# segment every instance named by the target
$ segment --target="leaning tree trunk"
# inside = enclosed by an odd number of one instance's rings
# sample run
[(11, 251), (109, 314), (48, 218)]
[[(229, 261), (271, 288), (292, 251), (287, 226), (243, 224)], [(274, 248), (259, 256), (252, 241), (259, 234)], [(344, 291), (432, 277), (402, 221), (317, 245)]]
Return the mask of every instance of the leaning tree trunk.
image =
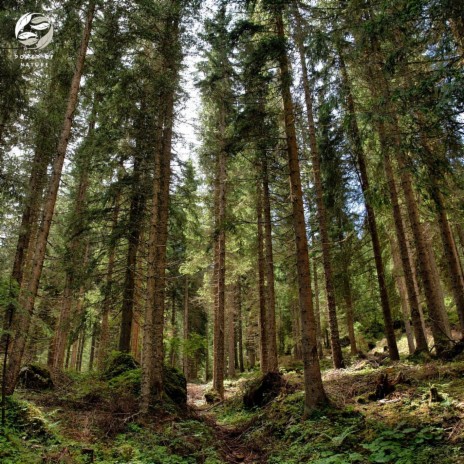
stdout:
[(400, 174), (401, 183), (404, 193), (411, 226), (415, 244), (418, 254), (419, 269), (426, 299), (436, 351), (438, 355), (449, 348), (449, 338), (447, 334), (446, 325), (444, 318), (445, 311), (440, 284), (434, 276), (432, 258), (424, 233), (415, 196), (412, 185), (412, 177), (407, 167), (403, 154), (400, 149), (397, 157)]
[(464, 334), (464, 281), (461, 267), (447, 215), (445, 203), (433, 174), (430, 169), (429, 177), (431, 184), (431, 195), (436, 207), (437, 220), (441, 235), (448, 273), (451, 283), (452, 293), (460, 323), (462, 333)]
[[(319, 362), (317, 347), (316, 324), (312, 302), (310, 268), (303, 200), (297, 142), (295, 126), (295, 116), (290, 88), (290, 79), (289, 62), (286, 50), (282, 50), (278, 57), (280, 70), (281, 90), (284, 108), (285, 128), (286, 132), (293, 218), (293, 225), (295, 237), (296, 253), (301, 321), (301, 331), (304, 369), (305, 398), (304, 405), (305, 414), (328, 401), (323, 387)], [(283, 6), (277, 6), (275, 12), (275, 23), (277, 36), (284, 44), (286, 40), (282, 12)]]
[[(77, 259), (81, 259), (83, 246), (82, 231), (85, 229), (83, 216), (86, 204), (89, 181), (88, 160), (83, 151), (78, 159), (79, 179), (74, 208), (74, 213), (75, 223), (71, 229), (71, 238), (67, 250), (69, 258), (66, 271), (66, 282), (63, 296), (63, 300), (58, 319), (56, 323), (55, 332), (52, 347), (52, 352), (50, 358), (51, 362), (49, 367), (59, 370), (63, 369), (66, 348), (70, 329), (71, 329), (72, 319), (71, 309), (73, 298), (76, 276)], [(88, 139), (93, 136), (95, 125), (96, 107), (94, 102), (87, 135)]]
[(47, 242), (54, 213), (63, 166), (73, 122), (73, 117), (77, 104), (80, 85), (95, 9), (95, 0), (90, 0), (85, 25), (73, 76), (62, 130), (59, 140), (55, 159), (53, 163), (53, 168), (46, 196), (31, 272), (27, 288), (22, 287), (19, 296), (19, 303), (23, 311), (14, 317), (12, 323), (12, 331), (14, 335), (13, 344), (5, 378), (6, 394), (12, 394), (15, 388), (21, 366), (21, 363), (27, 340), (31, 320), (33, 315), (35, 299), (37, 294), (45, 256)]
[(331, 243), (329, 237), (326, 212), (324, 201), (323, 189), (321, 171), (321, 160), (316, 135), (313, 113), (313, 96), (310, 87), (306, 62), (299, 21), (300, 21), (299, 14), (297, 14), (297, 28), (296, 39), (299, 52), (302, 70), (302, 77), (308, 123), (313, 176), (316, 195), (317, 217), (321, 242), (328, 308), (329, 324), (330, 328), (333, 363), (335, 368), (344, 368), (345, 366), (341, 349), (337, 316), (337, 312), (333, 279), (333, 272), (331, 260)]

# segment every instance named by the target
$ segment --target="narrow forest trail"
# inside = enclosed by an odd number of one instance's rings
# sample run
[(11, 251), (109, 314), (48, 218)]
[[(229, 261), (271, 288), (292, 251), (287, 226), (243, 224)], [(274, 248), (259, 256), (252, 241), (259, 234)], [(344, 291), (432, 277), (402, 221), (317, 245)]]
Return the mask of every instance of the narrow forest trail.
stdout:
[[(226, 463), (235, 464), (241, 463), (252, 464), (258, 464), (267, 462), (264, 451), (254, 448), (244, 441), (244, 436), (248, 427), (238, 426), (240, 427), (224, 426), (219, 424), (213, 412), (214, 408), (219, 404), (211, 405), (207, 404), (205, 400), (205, 392), (211, 388), (211, 384), (194, 384), (192, 383), (187, 385), (188, 399), (188, 403), (197, 416), (207, 424), (213, 432), (215, 439), (215, 445)], [(237, 386), (229, 387), (225, 389), (225, 398), (228, 399), (238, 393), (239, 389)]]

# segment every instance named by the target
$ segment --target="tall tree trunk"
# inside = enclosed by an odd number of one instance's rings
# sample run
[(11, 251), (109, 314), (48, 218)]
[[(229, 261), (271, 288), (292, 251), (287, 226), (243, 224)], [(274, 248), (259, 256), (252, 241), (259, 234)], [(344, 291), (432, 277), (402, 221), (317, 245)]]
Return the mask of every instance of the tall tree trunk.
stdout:
[(236, 305), (237, 309), (238, 331), (238, 350), (239, 366), (240, 372), (244, 373), (245, 367), (244, 368), (243, 345), (243, 335), (242, 312), (241, 289), (241, 277), (239, 276), (237, 280), (236, 289)]
[(316, 326), (317, 340), (318, 350), (318, 354), (321, 359), (323, 358), (322, 333), (321, 327), (322, 329), (321, 315), (320, 304), (319, 285), (318, 272), (316, 259), (313, 259), (313, 273), (315, 301), (315, 310)]
[(268, 337), (267, 304), (266, 298), (265, 275), (265, 263), (264, 250), (263, 227), (262, 192), (258, 181), (256, 196), (257, 200), (256, 206), (257, 212), (257, 245), (258, 267), (259, 304), (260, 336), (260, 355), (261, 371), (265, 373), (269, 372), (268, 365), (268, 352), (269, 348)]
[(437, 216), (446, 262), (448, 273), (451, 283), (452, 292), (461, 327), (462, 334), (464, 334), (464, 281), (460, 262), (455, 245), (450, 225), (448, 220), (446, 208), (443, 197), (440, 191), (432, 172), (430, 172), (431, 191), (433, 200), (436, 208)]
[(397, 287), (400, 297), (402, 312), (408, 344), (409, 353), (413, 354), (415, 351), (414, 337), (409, 318), (410, 314), (405, 278), (402, 270), (401, 259), (397, 244), (393, 237), (390, 236), (390, 243), (394, 266), (393, 267), (393, 271)]
[(95, 355), (96, 351), (96, 346), (97, 336), (98, 326), (96, 322), (95, 321), (92, 325), (91, 345), (90, 349), (89, 360), (89, 366), (88, 364), (89, 371), (92, 371), (94, 366)]
[(7, 394), (12, 394), (15, 388), (27, 339), (37, 293), (45, 257), (46, 247), (54, 212), (64, 161), (71, 132), (73, 117), (77, 105), (80, 82), (83, 71), (87, 48), (89, 41), (95, 9), (95, 0), (89, 0), (87, 16), (70, 90), (69, 97), (62, 130), (57, 148), (56, 156), (53, 164), (53, 168), (45, 201), (40, 228), (38, 235), (31, 273), (27, 288), (22, 287), (19, 296), (19, 303), (24, 311), (14, 317), (12, 323), (12, 330), (14, 334), (14, 342), (8, 364), (5, 381)]
[[(235, 367), (235, 344), (236, 346), (235, 337), (235, 295), (231, 292), (229, 292), (230, 297), (228, 299), (228, 318), (227, 316), (228, 324), (227, 336), (228, 338), (228, 377), (231, 379), (235, 378), (236, 374)], [(233, 290), (233, 287), (230, 288)]]
[(112, 230), (112, 236), (108, 250), (108, 262), (105, 286), (104, 291), (104, 296), (102, 306), (102, 314), (98, 352), (97, 359), (98, 368), (101, 370), (108, 354), (109, 346), (109, 317), (113, 304), (113, 295), (112, 291), (113, 283), (113, 277), (115, 261), (115, 254), (116, 244), (113, 240), (114, 235), (117, 227), (120, 207), (120, 192), (118, 192), (114, 201), (114, 205), (111, 230)]
[(169, 357), (170, 359), (170, 363), (171, 367), (176, 367), (178, 354), (177, 352), (178, 348), (177, 343), (178, 334), (177, 321), (177, 316), (175, 296), (174, 291), (172, 297), (171, 303), (172, 301), (171, 310), (171, 317), (172, 339), (171, 352)]
[[(304, 210), (295, 126), (295, 116), (290, 88), (291, 78), (289, 68), (289, 62), (286, 50), (282, 50), (279, 56), (279, 63), (281, 83), (281, 90), (284, 108), (286, 139), (287, 137), (288, 162), (290, 178), (292, 208), (293, 214), (293, 224), (295, 237), (300, 309), (301, 317), (301, 331), (303, 354), (305, 393), (304, 409), (306, 414), (315, 408), (327, 402), (327, 398), (323, 387), (317, 349), (316, 323), (312, 303), (310, 267)], [(282, 14), (283, 6), (277, 6), (275, 10), (275, 22), (277, 37), (285, 44), (286, 38)]]
[(184, 347), (183, 352), (183, 372), (186, 379), (188, 381), (190, 380), (190, 376), (189, 367), (190, 363), (189, 354), (187, 348), (190, 332), (190, 322), (189, 299), (189, 282), (187, 274), (185, 277), (184, 296), (184, 304), (183, 327), (183, 343)]
[[(218, 189), (217, 202), (217, 214), (215, 230), (216, 235), (215, 258), (215, 279), (216, 283), (215, 296), (214, 333), (213, 380), (213, 389), (223, 398), (224, 393), (223, 380), (224, 382), (225, 344), (224, 330), (225, 320), (225, 223), (226, 199), (226, 154), (222, 148), (218, 156), (217, 169), (217, 183), (216, 188)], [(221, 134), (225, 133), (224, 111), (222, 109)]]
[[(389, 353), (392, 360), (399, 360), (399, 354), (395, 336), (391, 311), (387, 288), (385, 278), (385, 274), (381, 248), (376, 221), (375, 212), (369, 201), (370, 188), (364, 151), (356, 117), (355, 103), (351, 92), (351, 88), (349, 79), (344, 60), (341, 51), (339, 55), (340, 66), (345, 94), (345, 103), (349, 118), (349, 136), (353, 152), (356, 157), (360, 175), (361, 187), (363, 193), (368, 223), (372, 244), (379, 288), (382, 310)], [(420, 344), (418, 343), (418, 350), (426, 350), (427, 346), (424, 335), (419, 333)]]
[(334, 284), (333, 281), (333, 273), (331, 259), (331, 245), (329, 237), (326, 212), (324, 201), (323, 189), (321, 171), (321, 160), (316, 135), (313, 113), (313, 97), (309, 81), (300, 23), (300, 16), (297, 12), (296, 16), (297, 24), (297, 32), (295, 36), (299, 52), (302, 70), (302, 77), (308, 123), (309, 136), (313, 175), (316, 197), (317, 215), (322, 251), (324, 272), (327, 297), (329, 322), (331, 338), (331, 346), (334, 368), (345, 368), (340, 342)]
[(415, 196), (412, 185), (412, 177), (406, 165), (404, 155), (400, 149), (397, 157), (400, 174), (402, 188), (404, 192), (408, 213), (416, 247), (418, 253), (419, 269), (426, 299), (436, 351), (438, 355), (449, 348), (449, 339), (446, 328), (446, 322), (444, 318), (445, 311), (443, 297), (441, 290), (440, 283), (434, 276), (432, 259), (434, 259), (430, 252), (424, 233)]
[(263, 204), (264, 222), (265, 248), (265, 257), (267, 288), (267, 304), (268, 348), (268, 371), (273, 372), (278, 371), (277, 336), (276, 331), (275, 298), (275, 286), (274, 265), (272, 235), (272, 223), (270, 197), (269, 185), (268, 166), (267, 159), (264, 153), (261, 166), (262, 172)]
[[(140, 237), (143, 221), (143, 214), (145, 207), (145, 194), (143, 191), (144, 183), (142, 180), (143, 172), (141, 154), (135, 154), (134, 161), (132, 187), (132, 192), (130, 204), (128, 238), (128, 243), (127, 256), (121, 315), (121, 323), (119, 343), (119, 350), (123, 352), (129, 353), (131, 348), (130, 344), (131, 340), (135, 294), (135, 284), (137, 260), (137, 254), (140, 242)], [(140, 151), (143, 148), (139, 147)]]
[[(170, 84), (162, 98), (164, 109), (161, 143), (158, 162), (155, 160), (155, 173), (150, 227), (148, 257), (147, 298), (145, 314), (143, 355), (142, 366), (141, 404), (141, 412), (147, 414), (152, 400), (161, 400), (163, 395), (164, 333), (166, 271), (169, 209), (169, 193), (171, 178), (172, 139), (173, 133), (175, 94), (179, 78), (179, 65), (181, 60), (180, 45), (180, 1), (172, 0), (172, 13), (166, 18), (163, 42), (161, 48), (164, 72), (169, 79)], [(158, 171), (160, 176), (155, 176)]]
[[(87, 199), (87, 192), (89, 185), (89, 176), (88, 165), (83, 166), (84, 162), (88, 161), (84, 155), (84, 159), (78, 160), (80, 171), (76, 199), (75, 198), (74, 211), (75, 223), (70, 231), (71, 238), (67, 250), (69, 260), (66, 271), (66, 282), (63, 294), (63, 300), (58, 319), (56, 323), (51, 359), (53, 363), (48, 367), (60, 370), (62, 370), (64, 362), (67, 340), (73, 319), (71, 312), (76, 276), (77, 259), (82, 259), (82, 251), (84, 246), (89, 247), (83, 243), (82, 236), (82, 230), (84, 229), (83, 216)], [(95, 103), (94, 105), (87, 136), (91, 137), (95, 127)], [(87, 259), (85, 258), (83, 267), (85, 268)], [(87, 249), (84, 254), (87, 256)]]

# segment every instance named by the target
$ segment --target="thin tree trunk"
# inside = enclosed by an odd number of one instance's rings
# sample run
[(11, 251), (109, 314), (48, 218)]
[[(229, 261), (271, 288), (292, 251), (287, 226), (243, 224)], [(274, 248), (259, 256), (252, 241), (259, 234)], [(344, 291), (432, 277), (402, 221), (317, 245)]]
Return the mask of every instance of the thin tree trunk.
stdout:
[(234, 295), (232, 294), (229, 299), (228, 310), (228, 358), (228, 375), (229, 379), (233, 379), (236, 375), (235, 366), (235, 314)]
[(190, 332), (190, 328), (189, 297), (189, 284), (188, 277), (186, 274), (185, 278), (184, 295), (184, 304), (183, 327), (183, 341), (184, 345), (183, 354), (183, 372), (185, 377), (189, 382), (190, 378), (189, 365), (190, 363), (189, 354), (187, 350), (187, 346), (189, 338)]
[(21, 287), (19, 298), (19, 303), (23, 310), (21, 314), (13, 318), (12, 327), (14, 335), (14, 344), (9, 361), (5, 380), (7, 394), (12, 394), (15, 388), (28, 335), (31, 320), (34, 309), (34, 304), (38, 289), (45, 257), (46, 247), (54, 212), (64, 161), (71, 132), (73, 117), (77, 105), (80, 82), (83, 71), (87, 48), (89, 41), (95, 9), (95, 0), (90, 0), (82, 39), (71, 84), (69, 97), (62, 130), (57, 148), (56, 156), (53, 165), (53, 169), (46, 197), (31, 273), (27, 288)]
[(275, 299), (275, 286), (274, 265), (272, 235), (272, 223), (269, 184), (268, 167), (267, 160), (264, 153), (262, 161), (262, 176), (263, 198), (264, 227), (265, 243), (265, 258), (267, 285), (267, 304), (268, 348), (268, 371), (273, 372), (278, 371), (277, 337), (276, 330)]
[(321, 318), (320, 303), (318, 275), (317, 263), (316, 259), (313, 259), (313, 273), (315, 301), (315, 309), (316, 327), (318, 350), (318, 354), (321, 359), (323, 358), (322, 333), (321, 327)]
[(321, 174), (321, 159), (317, 142), (313, 113), (313, 97), (309, 81), (305, 55), (302, 40), (300, 17), (298, 11), (296, 15), (297, 27), (297, 32), (295, 36), (299, 53), (302, 70), (302, 77), (308, 123), (308, 126), (313, 175), (316, 197), (317, 215), (322, 251), (327, 298), (333, 362), (335, 368), (344, 368), (345, 366), (341, 349), (337, 317), (337, 312), (333, 279), (333, 273), (331, 259), (331, 245), (329, 237)]
[(402, 188), (404, 192), (412, 231), (418, 255), (419, 269), (426, 299), (436, 351), (438, 355), (449, 348), (449, 339), (446, 328), (446, 322), (444, 318), (445, 311), (443, 297), (441, 290), (440, 282), (434, 278), (432, 256), (430, 252), (420, 219), (417, 203), (412, 186), (412, 177), (406, 166), (404, 155), (400, 149), (397, 157), (400, 174)]
[[(119, 351), (130, 353), (131, 347), (131, 340), (135, 292), (135, 286), (137, 259), (137, 253), (140, 242), (140, 238), (143, 220), (143, 214), (145, 207), (145, 194), (142, 190), (143, 188), (141, 154), (136, 154), (134, 158), (133, 177), (133, 183), (129, 216), (128, 245), (126, 267), (121, 314), (121, 323), (119, 343)], [(140, 146), (138, 150), (143, 150)]]
[(98, 327), (96, 322), (94, 322), (92, 326), (92, 330), (91, 343), (89, 358), (89, 371), (92, 371), (94, 366), (95, 355), (96, 351), (97, 331), (97, 327)]
[(171, 317), (172, 338), (173, 344), (171, 345), (170, 362), (171, 367), (176, 367), (177, 361), (177, 348), (178, 350), (177, 343), (178, 334), (177, 321), (177, 315), (175, 297), (174, 292), (172, 296)]
[[(284, 107), (285, 125), (287, 144), (293, 216), (293, 224), (295, 237), (300, 309), (301, 317), (301, 331), (303, 354), (305, 392), (304, 410), (306, 415), (315, 408), (327, 402), (327, 398), (323, 387), (317, 349), (316, 323), (312, 303), (310, 267), (306, 231), (297, 142), (295, 127), (295, 117), (290, 87), (290, 80), (289, 63), (286, 49), (279, 54), (279, 61), (281, 84), (281, 90)], [(275, 21), (277, 36), (282, 42), (286, 41), (282, 12), (283, 6), (278, 6), (275, 11)]]
[[(382, 310), (389, 353), (392, 360), (399, 360), (399, 354), (395, 336), (391, 311), (387, 288), (385, 278), (385, 274), (375, 212), (369, 201), (369, 196), (370, 188), (364, 151), (356, 117), (355, 103), (351, 91), (350, 83), (342, 54), (339, 51), (339, 56), (340, 66), (346, 98), (345, 101), (349, 117), (349, 135), (353, 151), (356, 157), (360, 175), (360, 182), (367, 214), (368, 223), (372, 244), (379, 288)], [(421, 345), (418, 344), (420, 350), (428, 349), (424, 338), (419, 334)]]
[(441, 236), (446, 260), (446, 264), (448, 268), (448, 273), (451, 283), (452, 293), (459, 319), (462, 333), (464, 333), (464, 282), (461, 270), (461, 266), (455, 245), (450, 225), (448, 219), (443, 197), (431, 172), (429, 178), (432, 184), (432, 197), (436, 206), (437, 218)]
[(400, 253), (399, 254), (398, 246), (393, 237), (390, 237), (391, 250), (394, 264), (393, 270), (401, 302), (402, 313), (404, 322), (408, 344), (409, 353), (413, 354), (415, 350), (414, 337), (409, 318), (410, 314), (408, 303), (408, 298), (405, 279), (402, 269)]
[[(225, 314), (225, 228), (226, 188), (226, 155), (222, 148), (218, 158), (217, 188), (218, 190), (218, 199), (216, 225), (216, 241), (215, 276), (216, 284), (215, 303), (214, 326), (214, 340), (213, 344), (214, 348), (213, 365), (213, 388), (223, 399), (224, 391), (223, 383), (224, 379), (225, 347), (224, 330)], [(222, 110), (221, 133), (224, 134), (225, 130), (224, 112)]]
[[(114, 267), (115, 263), (115, 253), (116, 243), (111, 239), (108, 251), (108, 263), (102, 308), (102, 318), (100, 332), (100, 336), (97, 361), (98, 367), (101, 370), (108, 354), (109, 346), (109, 317), (113, 302), (113, 296), (112, 292)], [(112, 235), (113, 237), (117, 227), (120, 207), (120, 192), (118, 192), (114, 201), (114, 207), (112, 221)]]
[[(74, 209), (75, 223), (71, 230), (71, 237), (68, 249), (69, 262), (66, 271), (66, 281), (60, 313), (55, 328), (54, 341), (52, 347), (52, 365), (48, 366), (61, 371), (63, 367), (68, 336), (71, 328), (72, 320), (71, 310), (75, 285), (76, 269), (76, 260), (82, 258), (81, 252), (83, 247), (81, 231), (83, 227), (83, 215), (85, 207), (89, 182), (89, 172), (86, 165), (84, 168), (81, 163), (85, 160), (81, 160), (79, 180)], [(91, 137), (95, 126), (94, 113), (89, 124), (88, 137)], [(85, 257), (83, 267), (85, 268), (87, 260)], [(87, 256), (87, 249), (84, 255)]]
[(259, 304), (260, 336), (260, 357), (261, 371), (265, 373), (269, 372), (268, 367), (268, 355), (269, 345), (268, 341), (267, 308), (265, 281), (265, 265), (263, 231), (263, 220), (262, 197), (262, 191), (258, 182), (256, 195), (257, 201), (256, 205), (257, 213), (257, 245), (258, 267)]
[(241, 277), (239, 276), (237, 280), (236, 301), (237, 310), (238, 328), (238, 350), (239, 366), (240, 372), (244, 373), (245, 367), (244, 368), (243, 346), (243, 335), (242, 312), (241, 289)]

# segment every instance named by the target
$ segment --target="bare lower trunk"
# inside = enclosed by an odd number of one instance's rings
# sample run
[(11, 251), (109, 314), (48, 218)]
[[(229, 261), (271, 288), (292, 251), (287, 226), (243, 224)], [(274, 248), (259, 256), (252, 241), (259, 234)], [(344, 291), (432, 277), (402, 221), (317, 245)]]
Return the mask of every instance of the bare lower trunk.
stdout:
[[(328, 401), (323, 387), (317, 349), (316, 321), (314, 315), (312, 300), (310, 268), (303, 201), (295, 124), (295, 117), (290, 88), (290, 76), (287, 52), (283, 50), (279, 55), (279, 62), (281, 82), (281, 90), (284, 107), (290, 181), (293, 216), (293, 224), (295, 237), (301, 323), (301, 332), (303, 355), (305, 394), (304, 408), (306, 414)], [(278, 38), (285, 42), (286, 38), (282, 15), (282, 7), (278, 7), (275, 12), (275, 24)]]
[(227, 316), (228, 324), (227, 336), (228, 338), (228, 376), (230, 379), (235, 378), (236, 374), (235, 367), (235, 316), (234, 299), (232, 294), (230, 299), (229, 297), (228, 312), (228, 318)]
[(268, 172), (267, 159), (264, 157), (262, 164), (263, 207), (264, 219), (265, 248), (267, 289), (267, 315), (268, 337), (268, 370), (275, 373), (278, 369), (277, 338), (276, 329), (275, 300), (275, 286), (274, 265), (272, 235), (272, 223)]
[(394, 266), (393, 271), (396, 282), (396, 285), (400, 296), (401, 306), (408, 344), (409, 353), (413, 354), (415, 350), (414, 338), (410, 320), (410, 312), (408, 302), (408, 298), (405, 279), (402, 269), (401, 258), (399, 253), (398, 246), (393, 237), (390, 237), (390, 243)]
[(81, 78), (95, 10), (95, 2), (91, 0), (89, 3), (85, 26), (74, 73), (71, 84), (69, 97), (62, 130), (58, 145), (46, 198), (32, 266), (31, 275), (27, 288), (20, 288), (19, 303), (23, 309), (22, 313), (13, 318), (12, 325), (12, 330), (14, 334), (14, 344), (9, 361), (6, 376), (6, 393), (11, 394), (14, 390), (21, 366), (22, 358), (26, 343), (43, 266), (47, 242), (54, 213), (61, 175), (73, 121), (73, 116), (76, 109)]
[[(218, 191), (217, 200), (218, 201), (217, 208), (216, 233), (217, 234), (215, 251), (216, 255), (215, 260), (215, 282), (216, 280), (215, 297), (214, 332), (213, 381), (213, 388), (222, 398), (224, 394), (224, 389), (223, 385), (224, 377), (225, 351), (225, 339), (224, 335), (225, 315), (225, 220), (226, 194), (226, 155), (224, 151), (220, 152), (217, 164), (217, 187)], [(222, 133), (225, 131), (224, 123)]]
[(257, 202), (256, 206), (257, 210), (257, 245), (258, 267), (259, 304), (260, 336), (260, 354), (261, 370), (264, 374), (268, 372), (268, 352), (269, 348), (268, 339), (267, 308), (265, 280), (265, 265), (263, 235), (262, 193), (259, 184), (258, 185), (256, 196), (257, 196)]
[(238, 350), (239, 366), (240, 372), (244, 372), (245, 368), (244, 366), (243, 345), (243, 334), (242, 313), (241, 290), (241, 279), (239, 276), (237, 280), (236, 293), (236, 306), (238, 326), (237, 328), (238, 332)]
[(321, 313), (320, 305), (319, 286), (319, 282), (317, 265), (317, 261), (313, 258), (313, 277), (314, 283), (315, 305), (316, 331), (317, 335), (318, 355), (322, 360), (323, 354), (322, 337), (322, 333), (321, 326), (322, 328)]
[(445, 311), (443, 298), (440, 283), (433, 274), (433, 257), (430, 253), (421, 222), (417, 203), (412, 186), (412, 177), (405, 162), (401, 149), (397, 158), (400, 171), (401, 184), (404, 192), (409, 217), (416, 247), (418, 253), (419, 269), (426, 299), (432, 331), (434, 338), (436, 352), (439, 355), (449, 347), (449, 339), (444, 318)]
[[(112, 292), (114, 267), (115, 263), (115, 250), (116, 244), (111, 240), (108, 252), (108, 263), (105, 287), (104, 290), (104, 297), (102, 307), (102, 316), (97, 360), (98, 368), (101, 370), (108, 354), (109, 346), (109, 317), (113, 304), (113, 296)], [(115, 199), (112, 221), (112, 235), (114, 235), (118, 223), (119, 211), (120, 207), (119, 200), (120, 195), (118, 193)]]
[(459, 319), (462, 333), (464, 333), (464, 280), (459, 259), (452, 234), (451, 228), (448, 219), (443, 197), (436, 184), (431, 173), (430, 178), (433, 183), (432, 192), (432, 197), (436, 206), (438, 223), (440, 230), (448, 270), (448, 274), (451, 282), (452, 293)]
[[(136, 154), (134, 158), (133, 177), (133, 190), (131, 198), (129, 217), (128, 244), (126, 266), (121, 314), (121, 323), (119, 343), (119, 351), (130, 353), (131, 348), (130, 344), (131, 340), (135, 293), (135, 288), (137, 257), (143, 220), (143, 214), (145, 207), (145, 195), (143, 189), (141, 158), (142, 154)], [(140, 146), (138, 149), (143, 150)]]
[(190, 376), (189, 367), (190, 363), (189, 354), (187, 351), (187, 344), (189, 339), (190, 329), (190, 323), (189, 300), (189, 285), (188, 276), (185, 276), (184, 297), (184, 303), (183, 326), (183, 341), (184, 345), (183, 356), (183, 372), (188, 382), (190, 380)]

